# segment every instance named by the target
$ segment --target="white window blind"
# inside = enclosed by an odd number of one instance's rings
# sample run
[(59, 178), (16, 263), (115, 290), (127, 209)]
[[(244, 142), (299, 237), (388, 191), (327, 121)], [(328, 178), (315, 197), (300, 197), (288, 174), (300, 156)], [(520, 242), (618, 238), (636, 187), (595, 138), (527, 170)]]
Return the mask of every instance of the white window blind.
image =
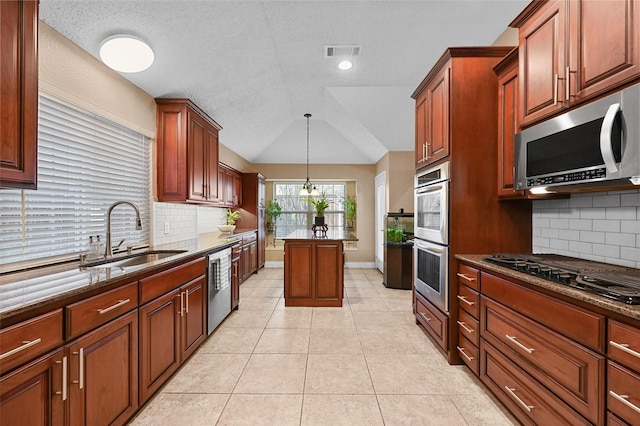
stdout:
[(0, 263), (5, 265), (17, 262), (48, 258), (76, 256), (88, 249), (89, 236), (100, 235), (103, 243), (106, 239), (106, 211), (116, 200), (133, 201), (141, 210), (143, 230), (135, 231), (135, 213), (130, 206), (124, 205), (115, 208), (112, 215), (112, 242), (116, 244), (126, 238), (124, 245), (143, 245), (149, 243), (150, 179), (150, 142), (145, 136), (91, 113), (74, 108), (41, 94), (39, 98), (38, 149), (38, 190), (0, 190), (0, 235), (2, 242), (0, 246)]

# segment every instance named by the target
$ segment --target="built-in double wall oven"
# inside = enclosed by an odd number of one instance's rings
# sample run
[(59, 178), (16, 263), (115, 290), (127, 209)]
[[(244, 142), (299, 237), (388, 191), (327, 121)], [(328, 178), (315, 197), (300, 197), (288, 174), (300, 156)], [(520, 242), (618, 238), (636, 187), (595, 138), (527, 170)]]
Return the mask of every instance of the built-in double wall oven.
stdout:
[(450, 177), (449, 162), (445, 162), (437, 166), (421, 172), (415, 178), (414, 215), (414, 280), (415, 290), (436, 306), (445, 312), (449, 312), (448, 299), (448, 277), (449, 231), (448, 227), (449, 205), (449, 181)]

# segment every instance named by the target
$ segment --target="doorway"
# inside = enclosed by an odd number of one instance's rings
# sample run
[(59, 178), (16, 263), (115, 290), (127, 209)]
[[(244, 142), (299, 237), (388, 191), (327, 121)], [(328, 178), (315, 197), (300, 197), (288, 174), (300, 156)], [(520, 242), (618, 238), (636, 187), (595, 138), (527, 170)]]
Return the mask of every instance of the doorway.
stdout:
[(384, 217), (386, 213), (386, 172), (383, 171), (375, 177), (375, 228), (375, 260), (376, 268), (382, 273), (384, 269)]

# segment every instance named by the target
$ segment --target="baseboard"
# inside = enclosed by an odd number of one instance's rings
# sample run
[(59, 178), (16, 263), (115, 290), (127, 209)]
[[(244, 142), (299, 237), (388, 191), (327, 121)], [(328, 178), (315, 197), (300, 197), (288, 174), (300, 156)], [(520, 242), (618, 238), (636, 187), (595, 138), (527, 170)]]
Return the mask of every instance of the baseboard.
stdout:
[(283, 268), (284, 266), (284, 261), (265, 261), (265, 268)]

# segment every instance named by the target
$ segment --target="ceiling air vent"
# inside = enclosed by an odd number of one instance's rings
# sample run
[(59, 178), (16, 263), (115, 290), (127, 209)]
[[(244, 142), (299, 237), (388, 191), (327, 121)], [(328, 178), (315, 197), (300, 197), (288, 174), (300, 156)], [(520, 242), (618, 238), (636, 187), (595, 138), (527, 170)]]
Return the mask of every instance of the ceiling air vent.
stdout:
[(342, 57), (359, 57), (362, 47), (361, 45), (329, 45), (325, 47), (325, 58)]

